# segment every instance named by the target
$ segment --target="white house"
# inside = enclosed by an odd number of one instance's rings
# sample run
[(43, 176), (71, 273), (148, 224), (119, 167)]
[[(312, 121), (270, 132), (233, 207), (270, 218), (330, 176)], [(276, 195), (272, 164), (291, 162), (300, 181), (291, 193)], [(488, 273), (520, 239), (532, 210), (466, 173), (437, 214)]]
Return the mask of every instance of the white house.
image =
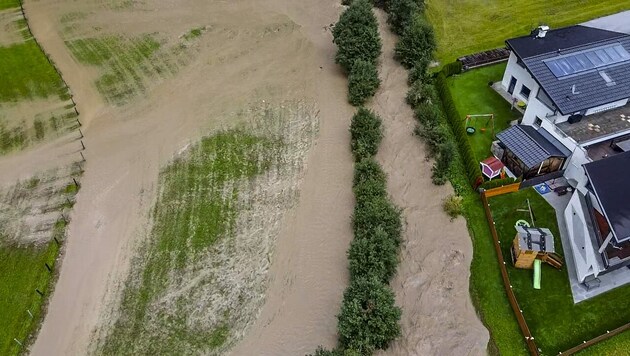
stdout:
[(582, 282), (614, 269), (630, 265), (630, 104), (630, 34), (579, 25), (553, 30), (541, 26), (529, 36), (507, 40), (506, 45), (511, 52), (501, 86), (515, 102), (521, 101), (527, 104), (521, 123), (497, 134), (502, 150), (501, 160), (514, 173), (528, 179), (555, 173), (564, 175), (577, 190), (565, 212), (575, 261), (578, 280)]

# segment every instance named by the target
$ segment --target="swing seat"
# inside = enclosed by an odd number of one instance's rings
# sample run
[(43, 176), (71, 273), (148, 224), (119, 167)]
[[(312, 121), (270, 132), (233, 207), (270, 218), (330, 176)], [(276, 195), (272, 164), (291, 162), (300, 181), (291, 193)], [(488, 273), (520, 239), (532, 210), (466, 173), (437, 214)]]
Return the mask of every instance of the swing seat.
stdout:
[(465, 128), (467, 129), (466, 130), (467, 134), (471, 135), (475, 133), (476, 131), (477, 130), (473, 127), (469, 126)]

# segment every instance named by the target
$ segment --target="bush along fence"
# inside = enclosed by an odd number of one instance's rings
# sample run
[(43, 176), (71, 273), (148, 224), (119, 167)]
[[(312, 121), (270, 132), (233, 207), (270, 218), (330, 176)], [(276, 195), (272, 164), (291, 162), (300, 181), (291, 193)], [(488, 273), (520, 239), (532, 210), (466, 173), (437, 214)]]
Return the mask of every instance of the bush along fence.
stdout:
[(381, 52), (381, 42), (378, 30), (378, 22), (372, 10), (371, 3), (367, 0), (356, 0), (351, 3), (349, 8), (344, 11), (332, 31), (333, 41), (338, 47), (335, 60), (349, 76), (348, 91), (348, 101), (355, 106), (363, 105), (367, 100), (373, 96), (380, 85), (377, 68), (377, 62)]
[(398, 265), (398, 252), (401, 241), (402, 223), (400, 210), (390, 201), (386, 190), (387, 178), (382, 168), (374, 159), (382, 137), (381, 120), (375, 113), (361, 107), (353, 117), (350, 129), (351, 137), (351, 149), (355, 159), (353, 187), (356, 202), (352, 219), (354, 238), (348, 251), (350, 283), (344, 294), (340, 313), (338, 315), (338, 326), (339, 344), (337, 349), (330, 351), (319, 348), (314, 355), (371, 355), (376, 349), (385, 349), (401, 332), (399, 323), (402, 311), (396, 306), (394, 293), (389, 285)]

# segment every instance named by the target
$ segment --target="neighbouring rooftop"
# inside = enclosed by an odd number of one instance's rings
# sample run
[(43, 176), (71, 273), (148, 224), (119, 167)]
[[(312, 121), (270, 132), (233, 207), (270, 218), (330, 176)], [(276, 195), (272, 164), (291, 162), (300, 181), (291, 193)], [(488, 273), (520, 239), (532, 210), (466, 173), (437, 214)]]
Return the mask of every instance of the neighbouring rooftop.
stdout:
[(560, 130), (580, 144), (586, 143), (604, 137), (618, 133), (622, 133), (630, 131), (630, 104), (616, 109), (583, 117), (581, 121), (572, 124), (568, 122), (564, 122), (556, 125)]
[(630, 241), (630, 185), (629, 181), (630, 175), (630, 152), (625, 152), (604, 159), (585, 164), (584, 167), (596, 197), (613, 232), (617, 242)]
[(540, 85), (543, 91), (563, 115), (569, 115), (630, 97), (630, 35), (623, 33), (579, 25), (548, 31), (543, 39), (531, 35), (507, 40), (506, 44), (520, 59), (531, 75)]

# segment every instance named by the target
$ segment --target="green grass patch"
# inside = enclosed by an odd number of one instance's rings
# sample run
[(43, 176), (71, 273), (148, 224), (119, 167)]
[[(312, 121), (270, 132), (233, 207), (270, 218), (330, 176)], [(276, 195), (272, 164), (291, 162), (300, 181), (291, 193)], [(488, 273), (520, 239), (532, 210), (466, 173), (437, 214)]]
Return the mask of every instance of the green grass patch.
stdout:
[[(0, 355), (18, 355), (24, 350), (14, 341), (14, 337), (23, 344), (39, 322), (43, 315), (41, 309), (45, 300), (34, 290), (38, 289), (46, 295), (50, 288), (53, 275), (45, 268), (45, 262), (53, 268), (59, 249), (55, 242), (51, 241), (44, 246), (34, 247), (0, 246), (0, 326)], [(27, 310), (31, 311), (33, 318), (29, 316)]]
[(203, 34), (204, 28), (205, 27), (197, 27), (199, 28), (194, 28), (189, 31), (185, 34), (183, 35), (184, 39), (189, 40), (194, 39), (201, 36)]
[[(470, 114), (494, 114), (494, 134), (508, 128), (511, 121), (516, 119), (521, 115), (518, 111), (510, 109), (510, 105), (487, 84), (491, 82), (501, 81), (507, 64), (503, 63), (496, 65), (474, 69), (452, 77), (448, 78), (448, 84), (457, 108), (462, 117), (462, 125), (465, 125), (464, 116)], [(480, 161), (490, 156), (491, 142), (496, 139), (492, 134), (492, 123), (486, 116), (470, 120), (468, 125), (476, 128), (476, 132), (468, 137), (475, 155)], [(485, 133), (480, 130), (486, 128)]]
[(542, 290), (533, 289), (533, 270), (515, 268), (511, 263), (510, 250), (515, 234), (514, 223), (519, 219), (530, 220), (528, 212), (516, 211), (520, 209), (527, 209), (526, 199), (529, 199), (534, 214), (535, 226), (549, 228), (554, 235), (555, 247), (558, 254), (563, 255), (555, 211), (532, 187), (518, 192), (491, 198), (490, 203), (497, 230), (499, 235), (511, 282), (520, 306), (538, 346), (546, 354), (556, 354), (624, 324), (630, 320), (630, 303), (627, 297), (630, 292), (630, 286), (620, 287), (604, 294), (574, 305), (566, 268), (559, 270), (544, 264), (542, 270)]
[[(204, 139), (183, 157), (176, 160), (160, 173), (160, 190), (153, 214), (154, 223), (149, 241), (132, 273), (123, 297), (120, 316), (102, 346), (102, 353), (108, 355), (135, 354), (162, 354), (203, 353), (221, 346), (229, 335), (228, 315), (220, 316), (221, 323), (210, 325), (188, 322), (194, 302), (185, 293), (172, 299), (168, 295), (176, 292), (169, 289), (169, 285), (180, 283), (182, 273), (206, 254), (218, 240), (233, 237), (239, 212), (238, 201), (240, 192), (238, 183), (252, 178), (270, 169), (276, 160), (281, 144), (277, 141), (250, 135), (240, 131), (227, 131)], [(159, 308), (166, 300), (171, 303), (169, 308)]]
[(11, 102), (23, 99), (45, 98), (52, 95), (59, 95), (65, 92), (65, 90), (61, 79), (34, 40), (28, 40), (23, 43), (15, 44), (5, 47), (0, 47), (0, 78), (3, 78), (0, 88), (0, 102)]
[(427, 0), (426, 16), (433, 26), (438, 40), (437, 59), (444, 63), (450, 62), (461, 56), (493, 48), (502, 47), (506, 39), (529, 34), (532, 29), (540, 24), (549, 24), (552, 29), (580, 23), (594, 18), (630, 9), (630, 0), (583, 0), (579, 1), (561, 0), (530, 0), (525, 2), (516, 0), (461, 0), (455, 1)]
[(20, 4), (19, 0), (0, 0), (0, 10), (2, 10), (19, 7), (20, 5)]

